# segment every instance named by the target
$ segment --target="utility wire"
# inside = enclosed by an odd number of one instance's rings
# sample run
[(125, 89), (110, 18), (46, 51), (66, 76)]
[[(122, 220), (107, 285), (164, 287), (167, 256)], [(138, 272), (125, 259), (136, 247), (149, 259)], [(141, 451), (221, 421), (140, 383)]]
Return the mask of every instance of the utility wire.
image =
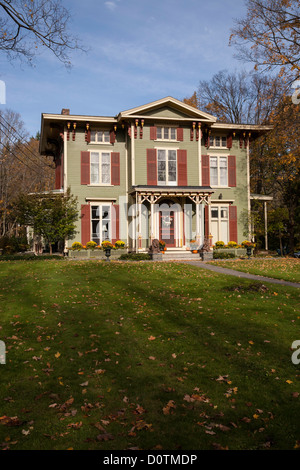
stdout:
[[(5, 122), (7, 125), (6, 127), (2, 122), (3, 127), (10, 133), (11, 129), (20, 137), (21, 141), (20, 143), (26, 147), (31, 154), (38, 158), (40, 156), (34, 152), (29, 146), (28, 142), (24, 141), (24, 137), (5, 119), (0, 113), (0, 119)], [(41, 161), (41, 164), (48, 168), (53, 168), (52, 166), (47, 164), (43, 161)], [(28, 155), (26, 155), (22, 149), (19, 149), (25, 156), (35, 164), (37, 163), (32, 160), (30, 159)], [(16, 143), (12, 141), (9, 136), (5, 133), (6, 137), (15, 145), (17, 145)]]
[[(21, 143), (23, 146), (22, 142), (18, 142), (14, 141), (10, 136), (11, 135), (7, 134), (3, 129), (3, 133), (10, 143), (16, 147), (17, 147), (18, 151), (23, 154), (26, 158), (28, 160), (35, 165), (40, 169), (40, 167), (37, 162), (31, 159), (28, 154), (27, 155), (21, 147), (19, 147), (19, 144)], [(47, 166), (47, 168), (52, 168), (53, 170), (53, 167), (44, 163), (45, 162), (40, 162), (45, 166)], [(10, 132), (10, 129), (8, 128), (2, 123), (3, 128), (7, 130), (7, 132)], [(17, 158), (16, 156), (9, 147), (6, 146), (7, 150), (8, 150)], [(3, 145), (4, 145), (1, 141), (0, 143)], [(26, 164), (23, 162), (22, 162), (22, 163)], [(1, 125), (1, 121), (0, 123)]]

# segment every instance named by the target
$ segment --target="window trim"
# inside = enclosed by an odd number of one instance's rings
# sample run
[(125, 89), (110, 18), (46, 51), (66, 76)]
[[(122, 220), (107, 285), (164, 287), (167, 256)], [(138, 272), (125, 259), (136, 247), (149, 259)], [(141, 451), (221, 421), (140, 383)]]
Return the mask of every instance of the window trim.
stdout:
[[(209, 164), (210, 182), (210, 186), (213, 188), (229, 188), (229, 184), (228, 165), (228, 155), (211, 155), (210, 153), (209, 158)], [(220, 159), (222, 158), (226, 158), (226, 167), (227, 173), (226, 171), (227, 176), (227, 180), (226, 184), (221, 184), (220, 179)], [(218, 178), (217, 184), (212, 184), (211, 159), (212, 158), (217, 158), (217, 180)]]
[[(93, 220), (97, 220), (98, 219), (93, 219), (92, 215), (92, 208), (94, 207), (98, 207), (101, 211), (101, 219), (99, 219), (99, 223), (103, 224), (102, 223), (102, 207), (104, 206), (108, 206), (109, 208), (109, 225), (108, 236), (109, 237), (104, 240), (108, 239), (111, 240), (112, 230), (112, 203), (110, 202), (100, 202), (96, 201), (90, 204), (90, 228), (91, 240), (94, 241), (93, 224)], [(104, 241), (102, 238), (102, 229), (99, 233), (99, 238), (98, 236), (99, 242), (99, 246)]]
[[(213, 222), (217, 222), (218, 232), (218, 239), (213, 242), (215, 243), (221, 240), (220, 235), (221, 237), (221, 224), (222, 220), (227, 222), (227, 242), (225, 241), (227, 243), (229, 242), (230, 234), (230, 225), (229, 208), (230, 204), (219, 202), (221, 203), (215, 204), (211, 204), (210, 211), (210, 217), (211, 223)], [(227, 217), (222, 219), (221, 214), (221, 208), (225, 208), (227, 212)], [(212, 217), (212, 210), (214, 209), (218, 209), (218, 218)]]
[[(93, 145), (112, 145), (110, 141), (110, 130), (106, 129), (93, 129), (95, 130), (91, 130), (91, 134), (90, 141), (89, 143)], [(107, 132), (108, 134), (108, 141), (106, 141), (102, 139), (101, 141), (98, 141), (98, 133), (99, 133), (101, 132), (103, 133), (103, 137), (104, 139), (104, 133)], [(96, 140), (94, 141), (91, 140), (92, 138), (92, 133), (95, 132)]]
[[(90, 182), (89, 186), (103, 186), (107, 187), (108, 186), (112, 186), (111, 181), (111, 169), (112, 165), (111, 158), (111, 153), (110, 151), (100, 150), (92, 150), (94, 151), (90, 151)], [(102, 154), (109, 154), (109, 182), (107, 183), (103, 183), (102, 180)], [(98, 160), (99, 174), (99, 181), (95, 183), (91, 183), (92, 177), (92, 154), (94, 153), (98, 154), (99, 162)]]
[[(227, 136), (225, 135), (219, 134), (221, 135), (210, 135), (210, 137), (209, 148), (218, 149), (227, 149)], [(225, 141), (225, 146), (222, 145), (218, 146), (214, 145), (215, 144), (215, 140), (218, 136), (220, 139), (221, 144), (222, 144), (222, 140), (224, 137)], [(213, 140), (214, 144), (211, 143)]]
[[(156, 141), (163, 142), (178, 142), (177, 137), (177, 126), (173, 125), (163, 126), (165, 125), (156, 125), (156, 133), (157, 131), (156, 137)], [(165, 129), (169, 129), (168, 130), (169, 137), (167, 138), (164, 137), (164, 131)], [(170, 138), (171, 136), (171, 129), (174, 129), (175, 133), (175, 137), (174, 139)], [(162, 131), (161, 138), (157, 137), (158, 131), (158, 129), (161, 129)]]
[[(168, 147), (164, 148), (160, 147), (155, 147), (156, 151), (157, 170), (157, 185), (160, 186), (166, 186), (170, 187), (177, 186), (178, 184), (178, 148), (174, 148)], [(166, 153), (166, 157), (168, 157), (168, 152), (171, 151), (175, 151), (176, 155), (176, 160), (175, 158), (176, 166), (176, 180), (171, 182), (171, 185), (168, 180), (168, 176), (169, 172), (168, 173), (169, 158), (166, 158), (166, 181), (164, 182), (159, 181), (158, 172), (159, 174), (158, 161), (159, 163), (158, 154), (159, 150), (167, 152)]]

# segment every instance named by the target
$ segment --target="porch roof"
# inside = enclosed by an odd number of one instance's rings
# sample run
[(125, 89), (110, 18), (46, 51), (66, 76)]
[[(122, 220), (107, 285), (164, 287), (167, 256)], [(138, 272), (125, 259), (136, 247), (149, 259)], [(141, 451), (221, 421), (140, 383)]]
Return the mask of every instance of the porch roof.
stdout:
[(138, 186), (133, 186), (129, 193), (131, 196), (139, 195), (147, 199), (152, 196), (157, 200), (161, 197), (168, 196), (178, 196), (182, 197), (186, 196), (196, 201), (206, 201), (207, 203), (214, 191), (210, 186), (160, 186), (136, 185)]

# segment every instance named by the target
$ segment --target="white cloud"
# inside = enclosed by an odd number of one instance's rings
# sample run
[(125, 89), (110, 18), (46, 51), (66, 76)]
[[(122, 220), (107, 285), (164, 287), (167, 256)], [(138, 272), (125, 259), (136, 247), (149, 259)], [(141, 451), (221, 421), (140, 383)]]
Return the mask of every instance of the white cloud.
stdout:
[(109, 10), (113, 11), (115, 10), (117, 6), (116, 2), (112, 1), (107, 1), (103, 3), (105, 4), (105, 5)]

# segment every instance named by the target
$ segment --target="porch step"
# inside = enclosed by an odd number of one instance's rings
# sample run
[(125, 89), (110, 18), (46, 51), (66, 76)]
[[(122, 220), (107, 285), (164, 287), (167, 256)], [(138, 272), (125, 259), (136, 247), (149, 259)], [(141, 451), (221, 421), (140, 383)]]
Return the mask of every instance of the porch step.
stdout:
[(195, 254), (189, 251), (167, 251), (162, 255), (162, 259), (163, 261), (180, 260), (197, 260), (199, 261), (203, 258), (201, 258), (199, 253), (195, 253)]

